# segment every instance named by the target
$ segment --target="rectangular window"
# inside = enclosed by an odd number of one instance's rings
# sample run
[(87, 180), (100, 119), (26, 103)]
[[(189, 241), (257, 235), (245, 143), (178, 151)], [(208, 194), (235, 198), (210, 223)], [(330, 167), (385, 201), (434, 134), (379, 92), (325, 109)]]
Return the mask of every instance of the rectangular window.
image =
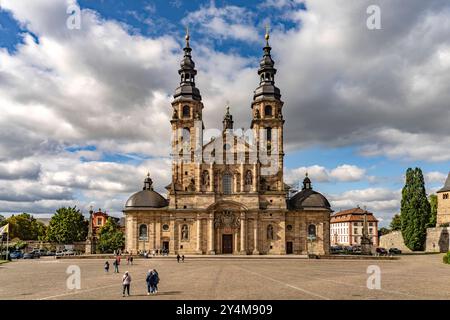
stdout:
[(449, 199), (449, 193), (445, 193), (444, 195), (443, 193), (443, 199)]
[(97, 218), (97, 225), (100, 226), (102, 225), (102, 218)]
[(358, 231), (355, 227), (354, 232), (354, 234), (358, 234), (357, 230)]

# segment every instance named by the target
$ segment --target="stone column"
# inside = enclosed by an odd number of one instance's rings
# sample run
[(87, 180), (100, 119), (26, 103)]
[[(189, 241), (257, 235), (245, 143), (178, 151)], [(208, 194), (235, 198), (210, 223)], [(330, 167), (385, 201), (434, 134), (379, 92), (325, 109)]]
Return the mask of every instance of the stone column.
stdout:
[(245, 179), (244, 181), (245, 177), (244, 177), (245, 175), (244, 164), (241, 164), (240, 171), (241, 175), (240, 184), (240, 192), (244, 192), (245, 188)]
[(159, 217), (157, 217), (155, 223), (155, 249), (161, 250), (161, 218)]
[(197, 253), (201, 254), (202, 253), (201, 244), (201, 219), (199, 214), (197, 214), (197, 244), (196, 249)]
[(209, 169), (209, 176), (210, 184), (208, 190), (212, 192), (214, 189), (214, 183), (215, 185), (214, 176), (213, 165), (211, 162)]
[(208, 218), (208, 233), (209, 237), (208, 242), (208, 254), (215, 254), (214, 247), (214, 215), (215, 214), (211, 213)]
[(234, 235), (234, 248), (233, 252), (234, 254), (238, 254), (239, 252), (239, 247), (238, 234), (237, 230), (235, 230)]
[(246, 254), (246, 240), (247, 236), (246, 233), (246, 228), (245, 213), (241, 213), (241, 220), (240, 237), (241, 235), (240, 242), (241, 254)]
[(252, 183), (253, 181), (252, 187), (252, 191), (255, 192), (257, 191), (258, 186), (257, 182), (258, 183), (259, 176), (257, 172), (257, 164), (254, 164), (253, 167), (253, 178)]
[(258, 217), (257, 215), (254, 221), (254, 248), (253, 253), (254, 255), (258, 255), (259, 254), (258, 243)]

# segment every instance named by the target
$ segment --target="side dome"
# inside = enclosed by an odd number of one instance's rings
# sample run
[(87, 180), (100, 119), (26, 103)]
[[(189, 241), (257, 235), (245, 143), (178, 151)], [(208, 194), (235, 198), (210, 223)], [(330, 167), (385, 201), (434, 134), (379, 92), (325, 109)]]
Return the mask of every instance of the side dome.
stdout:
[(289, 209), (294, 210), (321, 210), (332, 211), (331, 206), (329, 202), (326, 197), (312, 189), (311, 181), (307, 174), (303, 182), (303, 189), (299, 192), (294, 195), (288, 202)]
[(143, 190), (135, 193), (126, 201), (125, 207), (126, 209), (133, 208), (162, 208), (167, 206), (168, 204), (167, 200), (160, 194), (153, 190), (152, 181), (148, 173), (146, 180), (145, 178), (144, 182), (144, 186)]

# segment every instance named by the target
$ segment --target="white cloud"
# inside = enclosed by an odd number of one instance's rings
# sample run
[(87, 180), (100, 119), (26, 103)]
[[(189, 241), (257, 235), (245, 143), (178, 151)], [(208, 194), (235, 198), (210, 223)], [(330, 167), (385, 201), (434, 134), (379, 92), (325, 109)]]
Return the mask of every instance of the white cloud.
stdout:
[(302, 181), (307, 173), (313, 182), (328, 182), (332, 181), (337, 182), (353, 182), (360, 181), (365, 179), (365, 174), (366, 170), (353, 165), (344, 164), (332, 169), (328, 169), (322, 166), (317, 165), (306, 167), (300, 167), (293, 169), (285, 169), (285, 180), (288, 184), (292, 184), (297, 183)]
[(359, 181), (364, 178), (366, 171), (366, 170), (358, 167), (354, 165), (342, 165), (330, 171), (330, 176), (335, 179), (339, 181), (349, 182), (352, 181)]
[(253, 13), (245, 8), (237, 6), (229, 5), (222, 7), (216, 7), (215, 2), (211, 0), (209, 6), (202, 6), (199, 10), (189, 13), (182, 21), (183, 24), (193, 26), (198, 32), (206, 35), (228, 39), (228, 38), (245, 41), (257, 41), (259, 33), (252, 23), (252, 19)]
[(435, 171), (431, 171), (433, 172), (429, 172), (425, 173), (425, 179), (426, 183), (436, 183), (444, 185), (446, 179), (448, 175), (441, 172)]

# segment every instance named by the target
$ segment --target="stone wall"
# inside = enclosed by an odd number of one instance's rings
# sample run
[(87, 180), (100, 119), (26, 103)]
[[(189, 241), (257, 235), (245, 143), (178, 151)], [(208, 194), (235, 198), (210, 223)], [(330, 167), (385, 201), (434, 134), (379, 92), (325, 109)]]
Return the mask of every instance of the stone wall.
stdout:
[(402, 236), (401, 231), (394, 231), (390, 233), (385, 235), (384, 235), (379, 238), (379, 245), (380, 247), (388, 249), (393, 248), (397, 248), (401, 250), (403, 252), (412, 252), (404, 243), (403, 237)]
[(449, 251), (449, 239), (450, 227), (437, 227), (435, 228), (429, 228), (427, 229), (426, 252), (445, 252)]

